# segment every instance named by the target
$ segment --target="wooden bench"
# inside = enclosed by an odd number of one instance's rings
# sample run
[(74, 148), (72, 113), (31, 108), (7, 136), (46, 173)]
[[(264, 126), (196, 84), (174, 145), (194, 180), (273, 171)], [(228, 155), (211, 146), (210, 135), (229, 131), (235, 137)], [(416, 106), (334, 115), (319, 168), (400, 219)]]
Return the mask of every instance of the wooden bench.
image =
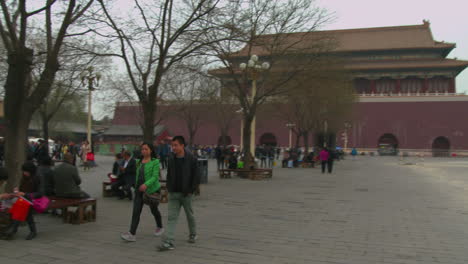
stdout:
[(168, 191), (166, 185), (166, 180), (160, 180), (161, 186), (160, 190), (161, 194), (161, 198), (160, 203), (168, 203)]
[(232, 176), (232, 172), (233, 172), (237, 171), (234, 169), (223, 169), (219, 170), (219, 177), (222, 179), (231, 178)]
[(313, 168), (315, 167), (315, 163), (309, 162), (302, 162), (301, 165), (302, 168)]
[(102, 182), (102, 196), (105, 197), (110, 197), (114, 196), (114, 194), (112, 190), (111, 189), (111, 185), (112, 183), (107, 181), (103, 181), (105, 182)]
[(245, 169), (221, 169), (223, 170), (219, 170), (219, 177), (222, 178), (231, 178), (232, 174), (233, 174), (242, 178), (247, 178), (253, 180), (271, 179), (272, 177), (272, 169), (257, 169), (253, 170)]
[[(105, 181), (103, 182), (102, 183), (102, 196), (105, 197), (110, 197), (114, 196), (113, 192), (111, 189), (111, 182)], [(160, 180), (161, 186), (161, 203), (167, 203), (168, 201), (168, 192), (166, 186), (166, 181), (164, 180)]]
[[(69, 198), (53, 197), (49, 197), (50, 200), (49, 209), (61, 209), (62, 213), (62, 218), (64, 223), (79, 224), (96, 221), (96, 210), (97, 206), (95, 198)], [(69, 211), (69, 207), (76, 208), (76, 211)]]

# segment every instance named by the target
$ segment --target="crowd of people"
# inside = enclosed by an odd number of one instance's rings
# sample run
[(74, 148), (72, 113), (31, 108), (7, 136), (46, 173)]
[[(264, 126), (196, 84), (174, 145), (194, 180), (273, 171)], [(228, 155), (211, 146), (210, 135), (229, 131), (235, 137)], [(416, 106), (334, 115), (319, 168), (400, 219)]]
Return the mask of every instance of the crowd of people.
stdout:
[[(22, 176), (19, 185), (13, 189), (13, 193), (4, 193), (0, 195), (1, 203), (0, 208), (4, 211), (11, 207), (15, 200), (19, 198), (25, 199), (29, 201), (40, 198), (43, 196), (51, 197), (50, 196), (65, 198), (86, 198), (90, 196), (80, 188), (81, 180), (78, 169), (73, 165), (74, 159), (72, 153), (66, 153), (63, 158), (63, 162), (54, 167), (53, 161), (51, 157), (44, 155), (39, 160), (29, 159), (21, 166)], [(0, 232), (0, 238), (7, 239), (13, 239), (20, 225), (20, 221), (16, 220), (12, 220), (10, 224)], [(26, 221), (30, 231), (26, 239), (30, 240), (36, 237), (37, 230), (33, 215), (33, 210), (31, 206), (28, 210)], [(3, 168), (0, 168), (0, 172), (2, 180), (2, 184), (8, 177), (7, 171)]]
[[(226, 167), (235, 169), (241, 167), (242, 153), (234, 146), (223, 147), (219, 146), (213, 147), (186, 147), (184, 137), (176, 136), (170, 141), (163, 141), (154, 143), (142, 143), (139, 149), (131, 152), (123, 148), (121, 153), (116, 154), (111, 173), (108, 174), (112, 182), (111, 189), (118, 198), (133, 200), (133, 206), (129, 230), (121, 234), (122, 239), (129, 242), (136, 242), (136, 235), (142, 210), (145, 204), (149, 206), (155, 222), (154, 236), (165, 235), (158, 249), (162, 251), (174, 249), (174, 238), (175, 230), (181, 208), (185, 210), (189, 231), (188, 242), (195, 243), (197, 238), (196, 223), (192, 206), (192, 200), (200, 182), (200, 177), (198, 169), (198, 158), (212, 158), (217, 160), (218, 170)], [(79, 147), (72, 143), (68, 144), (56, 144), (52, 157), (50, 157), (45, 143), (40, 141), (37, 145), (30, 146), (32, 155), (28, 155), (28, 159), (22, 166), (22, 177), (18, 186), (14, 188), (12, 193), (0, 193), (0, 211), (4, 210), (10, 206), (15, 199), (21, 198), (31, 200), (37, 199), (43, 196), (50, 196), (68, 198), (86, 198), (90, 196), (80, 188), (81, 180), (76, 164), (77, 157), (85, 161), (94, 161), (94, 157), (88, 158), (92, 151), (90, 146), (85, 142)], [(306, 153), (301, 148), (283, 149), (267, 146), (256, 146), (255, 156), (261, 167), (273, 167), (276, 161), (282, 157), (282, 167), (296, 167), (303, 163), (308, 163), (314, 166), (318, 161), (321, 165), (322, 173), (332, 173), (334, 160), (340, 159), (343, 153), (334, 149), (320, 148)], [(163, 228), (163, 222), (159, 206), (161, 191), (161, 170), (166, 170), (166, 185), (169, 195), (167, 231)], [(4, 239), (13, 239), (20, 226), (20, 221), (12, 220), (6, 228), (0, 232), (0, 237)], [(30, 240), (37, 236), (37, 228), (34, 219), (34, 210), (30, 207), (25, 220), (30, 231), (26, 239)], [(5, 169), (0, 168), (0, 186), (9, 178)], [(52, 158), (64, 161), (54, 167)]]

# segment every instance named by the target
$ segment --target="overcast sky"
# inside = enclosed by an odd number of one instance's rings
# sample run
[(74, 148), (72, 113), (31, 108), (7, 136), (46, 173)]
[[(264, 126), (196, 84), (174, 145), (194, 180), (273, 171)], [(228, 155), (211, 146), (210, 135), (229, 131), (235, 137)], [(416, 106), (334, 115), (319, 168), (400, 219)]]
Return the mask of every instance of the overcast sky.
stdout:
[[(390, 26), (411, 25), (423, 24), (423, 19), (429, 20), (431, 24), (431, 29), (435, 40), (456, 43), (456, 48), (449, 54), (449, 58), (457, 57), (459, 59), (468, 61), (468, 0), (358, 0), (316, 0), (318, 5), (327, 9), (332, 12), (335, 12), (336, 18), (335, 22), (328, 25), (323, 29), (341, 29)], [(468, 92), (468, 68), (457, 76), (457, 92)]]
[[(431, 24), (431, 29), (435, 40), (456, 43), (457, 47), (447, 57), (452, 58), (456, 57), (462, 60), (468, 60), (468, 0), (356, 0), (316, 0), (317, 5), (335, 13), (336, 18), (335, 21), (326, 26), (323, 30), (345, 29), (371, 27), (414, 25), (422, 24), (424, 19), (429, 20)], [(468, 95), (468, 68), (457, 76), (457, 92), (466, 92)], [(99, 107), (94, 107), (93, 112), (98, 118), (108, 113)], [(128, 0), (119, 0), (118, 4), (124, 10)]]

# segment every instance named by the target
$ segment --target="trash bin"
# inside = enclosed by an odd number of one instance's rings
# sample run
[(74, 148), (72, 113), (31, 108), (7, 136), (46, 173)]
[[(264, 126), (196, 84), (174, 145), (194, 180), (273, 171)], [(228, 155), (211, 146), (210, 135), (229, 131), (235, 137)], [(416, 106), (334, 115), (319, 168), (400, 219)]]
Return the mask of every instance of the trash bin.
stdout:
[(208, 182), (208, 160), (206, 159), (198, 159), (198, 167), (200, 175), (200, 183), (203, 184), (207, 184)]

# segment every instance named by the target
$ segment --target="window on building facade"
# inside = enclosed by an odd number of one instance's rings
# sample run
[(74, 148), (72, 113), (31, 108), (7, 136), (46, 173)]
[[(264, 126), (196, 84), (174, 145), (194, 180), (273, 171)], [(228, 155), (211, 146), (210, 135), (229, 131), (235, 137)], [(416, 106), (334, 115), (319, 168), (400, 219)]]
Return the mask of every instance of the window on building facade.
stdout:
[(392, 79), (390, 79), (384, 78), (386, 79), (381, 79), (376, 81), (376, 92), (379, 93), (386, 94), (395, 93), (396, 87), (396, 81)]
[(400, 85), (400, 92), (404, 94), (407, 93), (418, 93), (422, 92), (423, 82), (423, 80), (418, 78), (409, 78), (401, 80)]
[(434, 77), (436, 78), (429, 79), (428, 82), (428, 88), (427, 92), (430, 93), (445, 93), (449, 91), (449, 86), (450, 86), (448, 78), (438, 77)]

